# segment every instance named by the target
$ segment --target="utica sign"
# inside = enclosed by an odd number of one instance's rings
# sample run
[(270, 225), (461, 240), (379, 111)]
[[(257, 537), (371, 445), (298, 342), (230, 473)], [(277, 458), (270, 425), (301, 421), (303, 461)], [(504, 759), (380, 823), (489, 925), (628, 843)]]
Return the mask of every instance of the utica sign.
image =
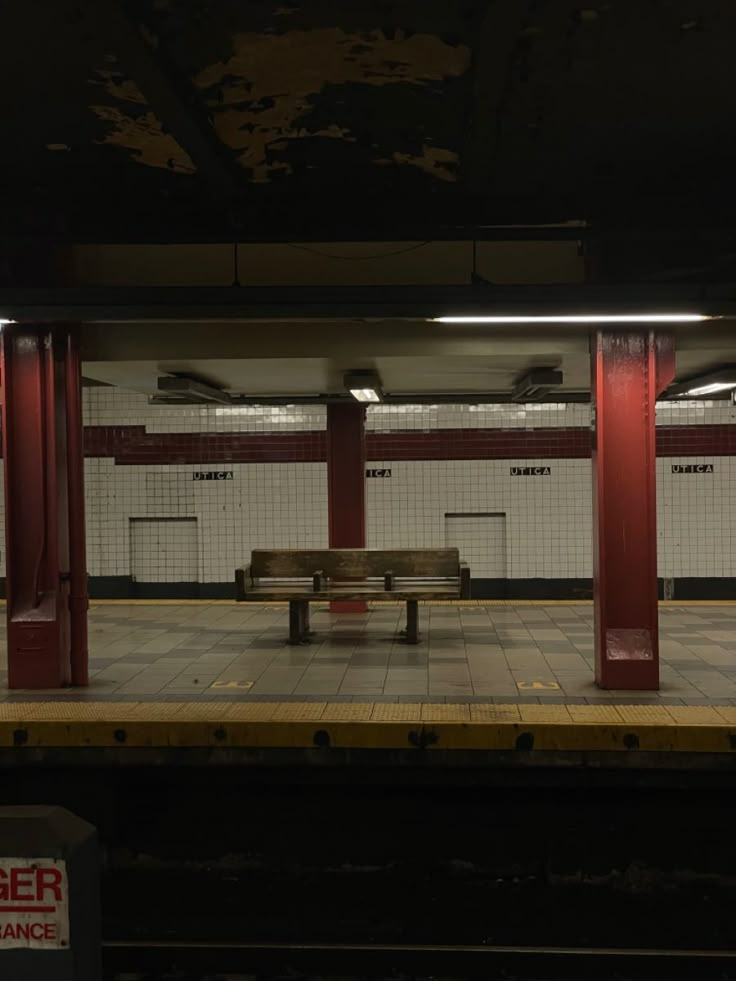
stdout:
[(0, 858), (0, 949), (24, 947), (35, 949), (66, 949), (69, 945), (68, 897), (68, 883), (65, 861), (48, 858)]

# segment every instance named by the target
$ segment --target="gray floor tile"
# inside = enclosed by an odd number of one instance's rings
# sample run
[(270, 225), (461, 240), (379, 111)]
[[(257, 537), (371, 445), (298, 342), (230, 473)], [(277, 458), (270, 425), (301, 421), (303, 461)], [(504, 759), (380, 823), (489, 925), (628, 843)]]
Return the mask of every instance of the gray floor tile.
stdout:
[[(662, 704), (736, 704), (736, 613), (729, 607), (664, 607), (660, 613), (661, 692), (603, 692), (594, 683), (592, 610), (591, 606), (421, 607), (422, 643), (411, 648), (397, 638), (396, 631), (405, 622), (403, 606), (380, 608), (365, 615), (331, 615), (324, 605), (312, 607), (312, 624), (318, 632), (313, 644), (292, 648), (287, 645), (288, 622), (285, 608), (246, 608), (223, 605), (146, 607), (131, 605), (93, 606), (90, 616), (91, 685), (84, 693), (58, 692), (57, 698), (144, 700), (207, 696), (223, 700), (326, 697), (363, 700), (398, 699), (527, 701), (552, 705), (563, 700), (607, 703), (621, 701)], [(47, 700), (49, 693), (11, 693), (1, 688), (0, 700)], [(215, 680), (252, 681), (254, 687), (240, 691), (210, 687)], [(6, 653), (0, 653), (0, 684), (6, 685)], [(549, 686), (528, 694), (523, 686), (535, 682)]]

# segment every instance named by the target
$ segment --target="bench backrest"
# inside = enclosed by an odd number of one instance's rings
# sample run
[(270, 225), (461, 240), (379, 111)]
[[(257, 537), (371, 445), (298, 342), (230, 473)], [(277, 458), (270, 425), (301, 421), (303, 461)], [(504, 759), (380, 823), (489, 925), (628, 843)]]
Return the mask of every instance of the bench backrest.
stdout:
[(451, 578), (459, 576), (459, 552), (457, 548), (424, 549), (389, 550), (373, 549), (279, 550), (253, 550), (251, 557), (251, 575), (254, 579), (263, 578), (294, 578), (309, 577), (321, 570), (328, 578), (379, 577), (390, 571), (397, 577)]

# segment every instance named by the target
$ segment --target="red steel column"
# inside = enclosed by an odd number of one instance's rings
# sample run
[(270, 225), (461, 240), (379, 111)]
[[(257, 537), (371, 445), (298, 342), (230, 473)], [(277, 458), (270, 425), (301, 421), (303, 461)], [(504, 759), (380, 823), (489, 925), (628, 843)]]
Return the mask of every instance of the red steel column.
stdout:
[[(328, 511), (329, 548), (365, 548), (365, 407), (356, 401), (343, 404), (327, 404)], [(365, 601), (339, 601), (331, 603), (331, 611), (336, 612), (365, 612), (367, 608)]]
[[(67, 419), (67, 379), (69, 332), (66, 328), (11, 325), (5, 327), (1, 336), (3, 435), (6, 523), (8, 654), (9, 687), (14, 688), (58, 688), (72, 683), (70, 610), (69, 453), (81, 454), (81, 438), (74, 440), (78, 415), (72, 406), (71, 418)], [(72, 432), (72, 446), (68, 445), (68, 432)], [(75, 521), (79, 518), (75, 504)]]
[(81, 362), (78, 330), (70, 329), (66, 338), (65, 359), (66, 409), (69, 551), (70, 565), (69, 588), (71, 659), (71, 683), (76, 686), (87, 686), (89, 681), (88, 672), (88, 632), (87, 613), (89, 605), (87, 577), (84, 478), (84, 463)]
[(593, 471), (594, 590), (596, 682), (605, 689), (659, 689), (657, 576), (655, 400), (674, 377), (674, 349), (671, 337), (648, 331), (597, 331), (592, 347)]

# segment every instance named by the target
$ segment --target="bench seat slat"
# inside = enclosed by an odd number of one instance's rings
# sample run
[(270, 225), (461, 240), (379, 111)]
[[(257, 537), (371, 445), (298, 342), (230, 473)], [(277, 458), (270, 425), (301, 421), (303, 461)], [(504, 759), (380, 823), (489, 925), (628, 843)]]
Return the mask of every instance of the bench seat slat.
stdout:
[[(383, 589), (385, 585), (385, 577), (373, 577), (351, 576), (351, 577), (329, 578), (322, 577), (322, 581), (328, 588), (338, 588), (343, 585), (354, 585), (358, 582), (368, 588), (379, 587)], [(393, 583), (415, 584), (444, 584), (452, 586), (460, 582), (460, 577), (424, 577), (402, 576), (393, 578)], [(294, 577), (294, 579), (262, 577), (255, 579), (254, 585), (266, 584), (276, 586), (311, 587), (314, 582), (313, 578)]]
[(423, 549), (336, 549), (314, 550), (253, 550), (251, 560), (251, 574), (254, 579), (265, 578), (311, 577), (315, 569), (322, 570), (326, 577), (355, 577), (370, 576), (383, 577), (389, 569), (396, 576), (436, 577), (457, 576), (460, 562), (458, 548)]
[(295, 600), (326, 601), (333, 599), (384, 599), (395, 600), (460, 599), (460, 588), (435, 587), (420, 585), (410, 588), (396, 588), (388, 592), (382, 588), (366, 589), (364, 585), (357, 584), (352, 587), (348, 585), (316, 592), (312, 590), (304, 589), (275, 588), (271, 586), (257, 587), (247, 591), (246, 597), (247, 601), (262, 601), (266, 602)]
[(327, 601), (331, 599), (389, 599), (408, 602), (437, 599), (448, 600), (468, 598), (470, 594), (469, 568), (460, 561), (458, 548), (444, 549), (398, 549), (253, 550), (250, 566), (236, 571), (236, 595), (239, 600), (255, 602), (292, 601), (307, 606), (309, 601)]

